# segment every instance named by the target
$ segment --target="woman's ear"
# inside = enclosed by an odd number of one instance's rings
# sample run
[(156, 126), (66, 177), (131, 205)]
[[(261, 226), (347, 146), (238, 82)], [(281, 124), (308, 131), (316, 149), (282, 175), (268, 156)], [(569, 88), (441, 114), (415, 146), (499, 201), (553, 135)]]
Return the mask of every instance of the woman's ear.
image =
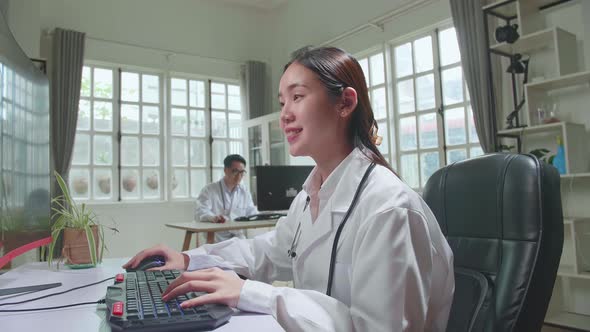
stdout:
[(357, 94), (356, 90), (351, 87), (346, 87), (342, 93), (338, 111), (340, 116), (345, 118), (351, 115), (354, 110), (355, 110), (358, 103)]

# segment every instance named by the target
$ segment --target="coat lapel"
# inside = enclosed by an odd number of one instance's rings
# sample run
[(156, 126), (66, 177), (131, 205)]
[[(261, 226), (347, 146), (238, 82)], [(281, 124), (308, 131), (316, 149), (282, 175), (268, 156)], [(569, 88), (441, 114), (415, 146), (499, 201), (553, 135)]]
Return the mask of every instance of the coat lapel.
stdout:
[(310, 251), (317, 247), (325, 246), (331, 251), (333, 239), (337, 228), (340, 224), (349, 207), (359, 183), (369, 163), (359, 150), (357, 149), (353, 151), (350, 159), (345, 160), (346, 164), (340, 165), (345, 167), (339, 172), (332, 174), (337, 177), (329, 180), (336, 180), (334, 187), (328, 195), (330, 197), (314, 223), (311, 222), (311, 214), (308, 208), (302, 217), (302, 235), (297, 250), (297, 255), (302, 258), (308, 255)]

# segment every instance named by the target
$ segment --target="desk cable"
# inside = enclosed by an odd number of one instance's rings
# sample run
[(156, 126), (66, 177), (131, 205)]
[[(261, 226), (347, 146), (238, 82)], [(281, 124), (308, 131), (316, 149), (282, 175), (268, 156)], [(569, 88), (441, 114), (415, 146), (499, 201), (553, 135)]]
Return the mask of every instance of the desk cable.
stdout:
[[(5, 303), (0, 303), (0, 306), (14, 305), (31, 302), (50, 297), (66, 293), (83, 288), (99, 284), (104, 282), (110, 280), (114, 279), (114, 277), (110, 277), (105, 279), (92, 283), (73, 288), (63, 291), (54, 293), (31, 299), (21, 301), (17, 302)], [(104, 299), (92, 302), (85, 302), (59, 306), (38, 308), (22, 309), (0, 310), (0, 313), (5, 312), (19, 312), (36, 311), (57, 309), (77, 306), (91, 304), (101, 304), (106, 303)]]

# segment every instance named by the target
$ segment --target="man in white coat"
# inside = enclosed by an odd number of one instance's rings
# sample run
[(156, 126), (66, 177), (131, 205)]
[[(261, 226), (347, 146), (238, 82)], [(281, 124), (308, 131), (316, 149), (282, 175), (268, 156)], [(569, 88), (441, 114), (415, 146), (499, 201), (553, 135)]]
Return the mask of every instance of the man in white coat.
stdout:
[[(223, 223), (241, 216), (249, 215), (258, 213), (256, 206), (254, 206), (250, 192), (241, 184), (242, 179), (246, 171), (246, 161), (242, 156), (235, 154), (227, 156), (224, 160), (224, 177), (218, 181), (210, 184), (204, 187), (197, 199), (195, 213), (195, 219), (204, 222)], [(244, 230), (232, 230), (230, 231), (220, 231), (215, 233), (215, 241), (220, 242), (235, 237), (245, 239)]]

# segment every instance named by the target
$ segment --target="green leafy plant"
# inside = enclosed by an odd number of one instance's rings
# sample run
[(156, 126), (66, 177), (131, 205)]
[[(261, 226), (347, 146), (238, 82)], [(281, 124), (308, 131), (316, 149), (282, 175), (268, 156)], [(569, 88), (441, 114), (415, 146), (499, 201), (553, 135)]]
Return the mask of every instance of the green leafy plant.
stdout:
[(498, 149), (499, 152), (511, 152), (512, 150), (515, 146), (513, 145), (509, 145), (501, 144)]
[[(101, 261), (105, 247), (104, 240), (104, 226), (97, 223), (97, 215), (83, 203), (78, 206), (73, 200), (68, 187), (62, 177), (56, 171), (54, 173), (58, 184), (63, 194), (53, 199), (52, 200), (52, 218), (54, 222), (51, 228), (52, 243), (49, 246), (49, 251), (47, 257), (48, 263), (51, 264), (53, 260), (53, 256), (56, 244), (59, 238), (63, 233), (65, 229), (70, 228), (82, 230), (85, 232), (88, 243), (88, 247), (90, 252), (91, 264), (95, 265)], [(98, 229), (98, 240), (94, 237), (92, 229), (95, 225)], [(100, 253), (97, 252), (96, 240), (100, 242)], [(115, 228), (106, 227), (112, 230), (119, 231)]]
[(531, 154), (535, 155), (539, 160), (544, 161), (549, 164), (552, 164), (555, 155), (549, 154), (550, 150), (543, 148), (538, 148), (540, 149), (535, 149), (529, 152)]

